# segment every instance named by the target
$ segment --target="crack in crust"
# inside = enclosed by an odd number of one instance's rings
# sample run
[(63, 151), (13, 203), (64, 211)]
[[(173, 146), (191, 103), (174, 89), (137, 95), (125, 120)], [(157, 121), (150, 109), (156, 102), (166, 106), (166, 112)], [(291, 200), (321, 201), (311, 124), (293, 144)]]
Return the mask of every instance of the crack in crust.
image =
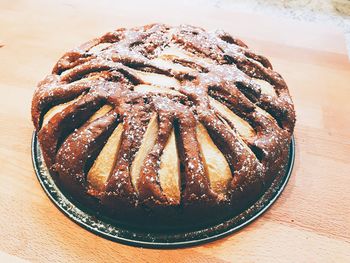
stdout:
[[(180, 208), (185, 216), (204, 215), (203, 211), (217, 207), (227, 207), (231, 211), (256, 200), (277, 175), (284, 171), (288, 155), (288, 149), (295, 123), (294, 107), (286, 84), (281, 76), (274, 71), (268, 59), (251, 51), (245, 43), (222, 31), (207, 32), (203, 29), (186, 25), (171, 27), (161, 24), (153, 24), (129, 29), (119, 29), (94, 39), (63, 55), (58, 61), (51, 74), (38, 84), (32, 103), (32, 116), (46, 164), (59, 184), (80, 200), (103, 210), (113, 211), (117, 214), (123, 209), (125, 215), (145, 211), (169, 211)], [(104, 169), (103, 185), (95, 188), (87, 181), (87, 175), (112, 133), (119, 125), (123, 126), (119, 145), (108, 149), (118, 149), (114, 156), (99, 158), (108, 163), (109, 171)], [(203, 141), (199, 142), (196, 134), (199, 123), (205, 128), (216, 147), (203, 151), (203, 147), (210, 147)], [(212, 152), (222, 154), (228, 165), (208, 163), (204, 160), (217, 160), (213, 157), (204, 155)], [(211, 185), (212, 180), (220, 180), (220, 173), (226, 171), (221, 180), (232, 179), (227, 183), (218, 184), (222, 189), (216, 192)], [(104, 104), (109, 107), (99, 115), (90, 119)], [(165, 165), (166, 171), (172, 175), (162, 174)], [(132, 167), (137, 167), (137, 173), (131, 171)], [(167, 163), (162, 163), (164, 153)], [(63, 105), (55, 112), (56, 105)]]

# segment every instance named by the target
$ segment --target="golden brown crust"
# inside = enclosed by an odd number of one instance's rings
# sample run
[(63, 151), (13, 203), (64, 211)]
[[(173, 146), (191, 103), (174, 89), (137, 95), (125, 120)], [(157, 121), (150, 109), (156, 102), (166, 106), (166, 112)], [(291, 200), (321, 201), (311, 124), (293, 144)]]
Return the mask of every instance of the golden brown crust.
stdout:
[(32, 117), (47, 166), (60, 185), (81, 201), (89, 203), (97, 209), (117, 212), (123, 209), (125, 216), (150, 211), (161, 215), (178, 209), (184, 218), (204, 215), (221, 207), (226, 207), (230, 211), (259, 197), (263, 191), (286, 166), (289, 145), (295, 122), (295, 112), (286, 84), (281, 76), (273, 70), (269, 61), (264, 57), (253, 52), (241, 41), (222, 31), (208, 32), (200, 28), (185, 25), (174, 27), (158, 24), (129, 29), (120, 29), (93, 40), (63, 55), (56, 64), (51, 74), (39, 83), (32, 101)]

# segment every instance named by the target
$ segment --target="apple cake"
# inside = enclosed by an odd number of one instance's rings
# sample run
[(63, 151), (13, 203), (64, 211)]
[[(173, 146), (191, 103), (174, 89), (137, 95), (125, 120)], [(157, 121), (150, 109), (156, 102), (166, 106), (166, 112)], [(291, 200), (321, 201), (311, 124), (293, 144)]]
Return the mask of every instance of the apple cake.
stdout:
[(274, 71), (268, 59), (250, 50), (245, 43), (223, 31), (208, 32), (201, 28), (185, 25), (174, 27), (161, 24), (153, 24), (129, 29), (121, 28), (94, 39), (64, 54), (54, 67), (52, 73), (39, 83), (32, 100), (32, 118), (46, 165), (60, 189), (90, 209), (117, 219), (126, 219), (130, 221), (168, 223), (202, 222), (240, 212), (259, 198), (275, 179), (285, 173), (289, 154), (289, 147), (295, 123), (295, 111), (287, 86), (281, 75)]

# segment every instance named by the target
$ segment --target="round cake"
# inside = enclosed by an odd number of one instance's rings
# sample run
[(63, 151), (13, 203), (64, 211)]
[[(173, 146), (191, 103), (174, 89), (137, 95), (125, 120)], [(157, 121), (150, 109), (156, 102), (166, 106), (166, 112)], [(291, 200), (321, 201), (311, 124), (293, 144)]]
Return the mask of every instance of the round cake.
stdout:
[(63, 191), (85, 207), (113, 218), (145, 223), (185, 224), (211, 221), (238, 213), (256, 201), (273, 182), (284, 174), (288, 163), (289, 147), (295, 123), (295, 112), (287, 86), (281, 75), (274, 71), (268, 59), (251, 51), (242, 41), (222, 31), (208, 32), (201, 28), (185, 25), (174, 27), (161, 24), (153, 24), (129, 29), (121, 28), (94, 39), (64, 54), (54, 67), (52, 73), (39, 83), (32, 100), (32, 118), (46, 165), (55, 181)]

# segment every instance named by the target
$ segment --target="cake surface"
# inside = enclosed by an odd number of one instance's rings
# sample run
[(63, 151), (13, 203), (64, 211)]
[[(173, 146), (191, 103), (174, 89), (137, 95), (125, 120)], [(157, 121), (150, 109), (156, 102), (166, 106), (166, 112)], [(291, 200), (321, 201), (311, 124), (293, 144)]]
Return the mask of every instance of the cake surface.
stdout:
[(222, 31), (208, 32), (200, 28), (186, 25), (172, 27), (161, 24), (154, 24), (130, 29), (121, 28), (86, 43), (62, 56), (55, 66), (51, 74), (38, 84), (32, 103), (32, 117), (45, 162), (52, 176), (62, 189), (83, 204), (112, 217), (138, 221), (171, 222), (190, 222), (237, 213), (259, 198), (274, 179), (284, 173), (287, 165), (290, 142), (295, 122), (295, 112), (285, 81), (273, 68), (266, 58), (253, 52), (241, 41)]

